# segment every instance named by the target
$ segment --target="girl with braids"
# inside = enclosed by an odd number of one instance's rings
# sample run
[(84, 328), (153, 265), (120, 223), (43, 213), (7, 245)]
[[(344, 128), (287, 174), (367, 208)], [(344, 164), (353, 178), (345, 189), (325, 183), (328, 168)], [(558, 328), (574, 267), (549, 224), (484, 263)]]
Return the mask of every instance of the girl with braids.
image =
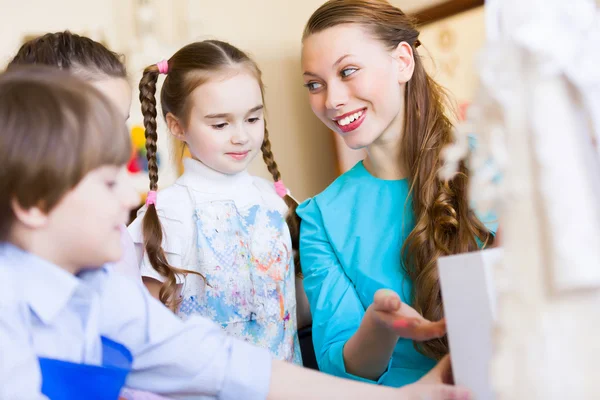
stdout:
[[(87, 37), (64, 31), (65, 32), (48, 33), (30, 40), (23, 44), (9, 64), (7, 70), (23, 65), (44, 65), (64, 70), (88, 82), (111, 100), (117, 106), (123, 117), (124, 124), (128, 118), (131, 105), (131, 88), (127, 80), (126, 68), (118, 55), (99, 43)], [(133, 242), (123, 225), (122, 244), (124, 251), (123, 258), (114, 266), (117, 270), (135, 279), (140, 278)]]
[(317, 361), (321, 370), (338, 376), (397, 386), (415, 382), (448, 352), (436, 262), (438, 257), (476, 250), (494, 244), (493, 232), (470, 210), (467, 196), (468, 172), (464, 164), (452, 180), (444, 181), (437, 175), (442, 163), (441, 151), (452, 141), (452, 125), (446, 114), (446, 97), (441, 87), (427, 75), (418, 52), (419, 33), (408, 16), (384, 0), (329, 0), (313, 13), (304, 29), (302, 56), (303, 77), (313, 112), (352, 149), (366, 148), (366, 158), (336, 180), (323, 192), (299, 206), (297, 212), (301, 218), (300, 245), (305, 287), (313, 318), (313, 339)]
[[(228, 334), (269, 349), (276, 358), (302, 364), (297, 331), (294, 249), (297, 241), (297, 221), (284, 216), (297, 205), (286, 190), (272, 152), (264, 115), (264, 89), (259, 68), (245, 53), (225, 42), (209, 40), (186, 45), (167, 60), (145, 68), (139, 87), (146, 134), (146, 144), (149, 166), (150, 188), (146, 205), (129, 228), (139, 251), (142, 276), (150, 292), (184, 319), (194, 315), (206, 316), (220, 324)], [(167, 74), (161, 92), (161, 110), (172, 136), (189, 147), (192, 158), (184, 160), (185, 172), (173, 185), (157, 194), (158, 178), (156, 159), (157, 128), (156, 83), (160, 73)], [(275, 183), (252, 176), (247, 172), (248, 165), (260, 152)]]

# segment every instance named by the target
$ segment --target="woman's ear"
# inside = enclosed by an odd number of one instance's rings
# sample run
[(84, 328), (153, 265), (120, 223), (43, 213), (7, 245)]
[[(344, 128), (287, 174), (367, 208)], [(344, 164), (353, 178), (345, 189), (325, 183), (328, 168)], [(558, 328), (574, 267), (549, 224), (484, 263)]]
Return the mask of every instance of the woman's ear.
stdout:
[(401, 42), (392, 52), (392, 56), (395, 61), (397, 66), (398, 80), (399, 84), (403, 84), (409, 81), (412, 77), (414, 70), (414, 56), (412, 47), (406, 42)]

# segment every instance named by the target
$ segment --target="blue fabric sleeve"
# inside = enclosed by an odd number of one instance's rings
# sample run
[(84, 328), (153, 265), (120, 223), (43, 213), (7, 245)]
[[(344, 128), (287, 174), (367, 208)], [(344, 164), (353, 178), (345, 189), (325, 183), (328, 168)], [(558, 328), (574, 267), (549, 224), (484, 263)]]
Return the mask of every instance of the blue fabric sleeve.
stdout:
[(365, 309), (359, 298), (354, 286), (340, 264), (333, 250), (324, 228), (321, 213), (316, 201), (312, 199), (299, 206), (297, 211), (302, 220), (300, 230), (300, 253), (302, 269), (304, 276), (304, 286), (310, 305), (313, 321), (313, 339), (316, 358), (321, 371), (340, 377), (371, 383), (382, 383), (389, 369), (390, 365), (377, 381), (370, 380), (350, 374), (346, 371), (343, 355), (343, 349), (346, 342), (358, 329), (365, 313)]

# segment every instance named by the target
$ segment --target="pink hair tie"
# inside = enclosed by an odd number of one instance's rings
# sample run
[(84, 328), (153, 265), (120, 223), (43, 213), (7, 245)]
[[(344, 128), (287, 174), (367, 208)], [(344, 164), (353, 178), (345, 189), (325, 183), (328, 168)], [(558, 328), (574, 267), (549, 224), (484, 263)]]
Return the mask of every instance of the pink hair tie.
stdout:
[(288, 193), (288, 191), (284, 184), (282, 180), (279, 180), (274, 183), (276, 193), (282, 198), (284, 198)]
[(167, 60), (163, 60), (159, 62), (156, 65), (158, 68), (160, 74), (167, 74), (169, 71), (169, 67), (168, 62)]
[(146, 206), (148, 206), (152, 204), (156, 205), (157, 193), (156, 191), (149, 191), (147, 195), (146, 202)]

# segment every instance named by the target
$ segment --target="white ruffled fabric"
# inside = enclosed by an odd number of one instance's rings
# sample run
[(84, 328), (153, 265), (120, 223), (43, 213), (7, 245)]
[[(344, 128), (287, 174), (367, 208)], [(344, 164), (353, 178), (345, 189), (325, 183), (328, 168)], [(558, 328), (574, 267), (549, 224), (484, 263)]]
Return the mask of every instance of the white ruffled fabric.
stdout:
[[(541, 198), (539, 206), (543, 211), (553, 266), (552, 283), (557, 290), (600, 286), (600, 270), (589, 260), (600, 260), (600, 163), (600, 102), (600, 19), (596, 4), (590, 0), (527, 0), (492, 0), (486, 2), (486, 21), (488, 29), (488, 43), (480, 55), (478, 68), (481, 85), (479, 92), (467, 115), (467, 122), (457, 128), (457, 143), (446, 150), (446, 167), (442, 172), (445, 177), (452, 176), (459, 160), (467, 158), (472, 172), (470, 193), (474, 204), (482, 213), (492, 208), (503, 210), (517, 191), (534, 185)], [(535, 163), (536, 175), (534, 181), (519, 172), (519, 163), (525, 158)], [(527, 135), (534, 154), (523, 155), (514, 135)], [(477, 144), (470, 155), (466, 135), (477, 131)]]

